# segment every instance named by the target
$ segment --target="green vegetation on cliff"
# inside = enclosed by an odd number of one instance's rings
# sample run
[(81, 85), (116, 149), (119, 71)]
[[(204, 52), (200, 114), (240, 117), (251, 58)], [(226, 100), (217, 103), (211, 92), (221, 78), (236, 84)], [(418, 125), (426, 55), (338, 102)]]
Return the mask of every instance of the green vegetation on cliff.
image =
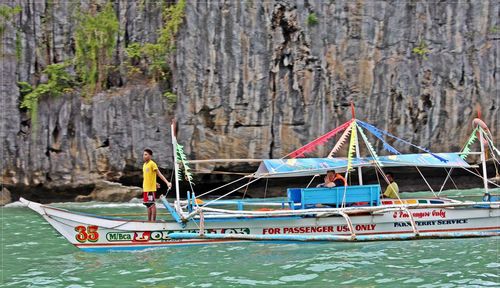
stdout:
[(174, 39), (184, 19), (186, 2), (185, 0), (179, 0), (178, 3), (168, 6), (163, 13), (164, 26), (160, 29), (158, 39), (156, 43), (146, 43), (142, 45), (138, 43), (132, 43), (126, 48), (126, 52), (129, 59), (128, 68), (130, 74), (136, 73), (140, 71), (137, 67), (143, 58), (147, 64), (146, 73), (156, 81), (165, 80), (168, 78), (169, 70), (166, 57), (175, 49)]
[(11, 21), (14, 16), (22, 11), (22, 8), (18, 6), (12, 7), (10, 7), (6, 5), (0, 5), (0, 46), (2, 46), (1, 39), (2, 38), (5, 31), (6, 25), (9, 21)]
[(426, 43), (422, 40), (421, 39), (419, 46), (413, 48), (412, 51), (413, 53), (418, 55), (424, 59), (425, 60), (427, 60), (427, 54), (431, 53), (430, 52), (430, 51), (427, 47)]
[(80, 13), (77, 18), (78, 20), (78, 27), (75, 32), (75, 64), (78, 75), (83, 85), (84, 93), (88, 94), (92, 94), (105, 87), (112, 62), (112, 54), (116, 47), (118, 32), (119, 34), (119, 23), (114, 10), (109, 2), (100, 12), (93, 13), (89, 12), (85, 13)]
[(37, 124), (38, 104), (40, 97), (47, 95), (55, 97), (60, 96), (65, 93), (71, 92), (74, 83), (74, 79), (66, 70), (69, 64), (70, 63), (59, 63), (55, 64), (52, 64), (46, 67), (43, 73), (47, 75), (48, 81), (33, 88), (28, 82), (18, 82), (18, 87), (19, 85), (21, 95), (23, 99), (20, 105), (21, 108), (25, 108), (29, 110), (31, 118), (32, 131), (36, 132)]
[(313, 26), (317, 25), (319, 21), (317, 15), (313, 12), (314, 13), (310, 13), (307, 18), (307, 23), (309, 26)]
[[(117, 39), (120, 32), (119, 22), (112, 5), (109, 3), (96, 9), (92, 9), (88, 12), (77, 12), (76, 18), (76, 28), (74, 33), (75, 45), (75, 56), (73, 60), (62, 63), (50, 64), (41, 72), (48, 77), (48, 82), (33, 86), (26, 82), (18, 82), (22, 99), (20, 107), (29, 111), (33, 133), (36, 134), (38, 106), (40, 98), (45, 95), (58, 96), (69, 91), (75, 86), (81, 87), (83, 96), (90, 96), (108, 87), (108, 78), (111, 71), (117, 68), (113, 61), (113, 54), (117, 47)], [(170, 72), (167, 63), (167, 57), (175, 49), (174, 40), (185, 15), (186, 0), (181, 0), (165, 8), (162, 15), (164, 23), (163, 27), (158, 31), (158, 40), (154, 43), (132, 43), (125, 48), (127, 59), (127, 70), (129, 75), (142, 72), (156, 81), (168, 81)], [(20, 11), (20, 8), (11, 8), (4, 5), (0, 5), (1, 29), (8, 19)], [(22, 56), (21, 34), (17, 33), (16, 38), (16, 56), (19, 60)], [(166, 97), (170, 103), (175, 103), (177, 96), (173, 93), (164, 91)], [(70, 75), (66, 69), (71, 66), (75, 68), (76, 77)]]

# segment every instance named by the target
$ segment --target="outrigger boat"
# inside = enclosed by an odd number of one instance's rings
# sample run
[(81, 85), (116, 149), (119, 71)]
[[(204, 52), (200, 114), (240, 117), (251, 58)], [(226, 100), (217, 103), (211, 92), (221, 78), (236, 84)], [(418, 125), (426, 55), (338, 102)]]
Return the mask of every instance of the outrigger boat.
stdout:
[[(197, 197), (193, 191), (187, 191), (187, 200), (180, 200), (180, 190), (176, 188), (176, 198), (172, 203), (162, 196), (160, 200), (171, 215), (173, 220), (161, 220), (152, 222), (94, 215), (70, 211), (21, 199), (31, 209), (38, 213), (72, 244), (85, 251), (135, 250), (160, 247), (250, 241), (298, 241), (363, 241), (498, 236), (500, 232), (500, 202), (490, 194), (488, 184), (499, 187), (496, 183), (489, 181), (486, 172), (486, 152), (488, 148), (494, 161), (498, 162), (499, 150), (492, 144), (494, 138), (484, 123), (478, 119), (474, 120), (474, 130), (462, 151), (455, 153), (435, 153), (397, 137), (388, 132), (355, 118), (353, 113), (352, 119), (282, 158), (262, 160), (256, 172), (218, 188), (223, 188), (245, 179), (247, 183), (213, 200), (200, 200), (206, 193)], [(426, 167), (452, 169), (464, 169), (482, 178), (484, 182), (484, 198), (479, 202), (455, 200), (441, 197), (428, 185), (435, 197), (408, 199), (391, 199), (381, 198), (381, 184), (363, 184), (362, 171), (366, 167), (373, 167), (384, 177), (383, 169), (391, 167), (417, 167)], [(260, 179), (267, 178), (311, 176), (323, 174), (332, 169), (345, 174), (347, 180), (357, 168), (359, 185), (328, 188), (309, 187), (312, 181), (305, 187), (287, 189), (285, 198), (267, 200), (246, 199), (238, 200), (222, 200), (227, 196)], [(177, 143), (173, 123), (171, 131), (174, 155), (175, 187), (179, 186), (181, 167), (188, 182), (192, 180), (187, 161), (181, 146)], [(342, 135), (326, 158), (301, 158), (323, 144), (336, 135)], [(419, 154), (402, 154), (387, 142), (387, 138), (413, 147), (423, 152)], [(470, 170), (475, 167), (465, 161), (470, 154), (481, 154), (482, 176)], [(367, 132), (374, 136), (391, 155), (379, 156), (368, 140)], [(348, 141), (348, 157), (334, 157)], [(360, 157), (360, 141), (365, 145), (370, 157)], [(480, 142), (481, 152), (470, 152), (474, 142)], [(451, 169), (448, 174), (442, 186), (451, 178)]]

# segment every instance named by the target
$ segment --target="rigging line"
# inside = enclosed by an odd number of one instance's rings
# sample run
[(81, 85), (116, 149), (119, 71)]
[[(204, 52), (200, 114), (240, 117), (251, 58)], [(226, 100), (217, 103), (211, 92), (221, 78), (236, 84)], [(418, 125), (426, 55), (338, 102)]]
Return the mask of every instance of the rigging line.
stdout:
[[(496, 174), (497, 176), (499, 175), (499, 171), (497, 166), (497, 162), (499, 162), (500, 163), (496, 158), (495, 153), (492, 152), (491, 154), (492, 156), (494, 161), (493, 162), (495, 169)], [(493, 147), (491, 146), (493, 146), (492, 142), (488, 142), (489, 149), (492, 151), (493, 151)]]
[[(289, 156), (303, 148), (317, 141), (318, 141), (329, 134), (338, 129), (339, 130), (329, 137), (326, 137), (327, 140), (339, 133), (341, 131), (343, 131), (348, 128), (348, 127), (353, 121), (352, 119), (348, 121), (335, 128), (327, 133), (320, 136), (314, 140), (295, 150), (287, 154), (281, 158), (279, 159), (283, 159)], [(297, 155), (299, 155), (306, 153), (305, 152), (302, 153)], [(294, 158), (298, 158), (296, 155), (295, 157), (291, 157)]]
[[(231, 182), (215, 188), (211, 190), (201, 194), (196, 198), (199, 198), (210, 193), (218, 190), (222, 188), (237, 182), (245, 178), (249, 178), (250, 180), (254, 175), (255, 177), (255, 173), (251, 173), (251, 174), (244, 176), (235, 180)], [(276, 169), (280, 168), (280, 167), (285, 165), (286, 163), (284, 160)], [(251, 183), (256, 182), (254, 181), (248, 181), (250, 182), (246, 184), (247, 186)], [(283, 157), (279, 159), (282, 160), (285, 158)], [(256, 178), (257, 179), (263, 178), (261, 177), (263, 176)], [(240, 186), (243, 187), (245, 186)], [(219, 199), (221, 198), (216, 198)], [(238, 189), (240, 189), (239, 187)]]
[[(379, 171), (386, 183), (386, 184), (390, 185), (391, 184), (388, 179), (381, 166), (376, 162), (375, 161), (376, 165), (375, 166)], [(396, 193), (396, 196), (398, 200), (402, 202), (402, 201), (399, 195), (399, 186), (398, 189), (398, 193)], [(377, 178), (378, 180), (378, 176), (377, 174)], [(380, 182), (379, 180), (379, 184), (380, 186)]]
[(313, 175), (312, 179), (310, 181), (306, 187), (307, 188), (309, 188), (313, 181), (317, 176), (320, 176), (318, 175)]
[(195, 223), (197, 222), (193, 219), (195, 218), (190, 218), (190, 219), (195, 225), (199, 230), (201, 230), (199, 225), (197, 224), (199, 223)]
[(500, 163), (500, 162), (495, 155), (493, 148), (494, 148), (492, 143), (488, 142), (488, 146), (490, 149), (492, 158), (489, 158), (494, 160), (493, 163), (497, 162)]
[[(377, 159), (375, 152), (370, 150), (369, 144), (365, 138), (366, 137), (362, 137), (364, 142), (367, 147), (370, 154), (374, 160), (376, 170), (377, 178), (379, 182), (379, 186), (380, 185), (379, 176), (378, 178), (377, 169), (378, 169), (386, 182), (389, 186), (391, 184), (385, 174), (382, 168), (382, 167)], [(398, 193), (396, 193), (397, 199), (402, 202), (402, 201), (399, 195), (399, 190), (398, 188)]]
[[(387, 184), (390, 184), (381, 166), (380, 165), (379, 161), (378, 161), (376, 156), (371, 149), (367, 149), (374, 160), (377, 178), (380, 186), (380, 181), (378, 177), (377, 170), (377, 169), (381, 171), (380, 172)], [(369, 148), (367, 141), (368, 140), (363, 137), (362, 136), (363, 141), (368, 148)]]
[(192, 168), (191, 173), (200, 174), (211, 174), (230, 175), (240, 175), (247, 176), (248, 174), (249, 173), (235, 172), (225, 171), (209, 170), (207, 169), (203, 170), (197, 169), (193, 169)]
[[(378, 175), (377, 170), (379, 170), (383, 178), (389, 186), (391, 184), (385, 174), (379, 162), (377, 157), (375, 157), (374, 151), (371, 151), (369, 144), (365, 138), (366, 137), (362, 137), (362, 138), (364, 142), (367, 147), (370, 154), (374, 160), (377, 178), (380, 186), (380, 181)], [(399, 195), (399, 188), (398, 191), (396, 194), (397, 199), (402, 203), (402, 201)]]
[(193, 186), (192, 182), (188, 180), (191, 190), (191, 192), (195, 193), (193, 192), (195, 192)]
[[(229, 185), (237, 182), (246, 177), (250, 177), (255, 175), (255, 173), (252, 173), (252, 174), (240, 178), (235, 180), (235, 181), (228, 183), (219, 187), (217, 187), (211, 190), (206, 192), (199, 195), (198, 198), (208, 194), (212, 192), (220, 189)], [(341, 125), (342, 126), (346, 126), (345, 128), (338, 131), (337, 133), (343, 130), (348, 129), (350, 125), (353, 121), (351, 120)], [(280, 158), (280, 160), (284, 160), (284, 158), (290, 155), (297, 150), (295, 150)], [(285, 161), (283, 161), (283, 163), (276, 168), (274, 169), (277, 169), (286, 164)], [(252, 181), (247, 184), (248, 185), (253, 182), (255, 181)], [(309, 145), (311, 142), (307, 144), (305, 146)], [(260, 179), (262, 177), (260, 177), (256, 179)], [(322, 137), (321, 135), (318, 139)], [(317, 139), (313, 141), (312, 142), (313, 142), (317, 140)]]
[[(248, 190), (249, 184), (250, 183), (247, 183), (244, 193), (242, 199), (244, 199)], [(251, 180), (251, 179), (250, 177), (248, 182), (252, 181)]]
[(242, 180), (252, 175), (254, 175), (254, 173), (250, 174), (251, 175), (241, 177), (231, 182), (225, 184), (221, 186), (215, 188), (211, 190), (201, 194), (198, 196), (196, 197), (199, 198), (205, 195), (218, 190), (229, 185), (233, 184)]
[[(478, 174), (471, 170), (464, 167), (461, 168), (480, 178), (483, 179), (482, 175)], [(491, 181), (488, 179), (487, 178), (487, 182), (499, 188), (500, 188), (500, 185), (496, 184), (495, 182)]]
[(443, 190), (445, 185), (447, 181), (450, 177), (453, 170), (453, 168), (452, 168), (448, 171), (445, 167), (445, 169), (447, 172), (447, 176), (444, 181), (437, 195), (439, 196)]
[[(456, 189), (458, 189), (457, 185), (456, 184), (453, 179), (452, 180), (451, 174), (454, 168), (452, 168), (448, 171), (445, 167), (445, 171), (447, 171), (447, 176), (444, 181), (437, 195), (439, 196), (442, 192), (446, 183), (448, 180), (449, 179), (451, 180)], [(467, 145), (467, 141), (462, 147), (460, 151), (461, 151), (462, 153)], [(469, 138), (476, 133), (477, 128), (475, 129), (474, 129), (470, 136), (467, 138)]]
[(424, 181), (427, 185), (430, 190), (434, 195), (437, 199), (438, 197), (435, 192), (432, 188), (430, 184), (428, 182), (424, 176), (421, 172), (419, 168), (416, 165), (415, 167), (423, 179)]
[(500, 156), (500, 153), (498, 149), (493, 145), (493, 141), (492, 140), (488, 135), (482, 128), (481, 130), (487, 141), (488, 147), (490, 149), (492, 158), (496, 161), (498, 162), (498, 160), (496, 158), (495, 152), (499, 154)]
[(492, 132), (488, 132), (483, 129), (480, 127), (480, 129), (486, 137), (485, 138), (490, 142), (494, 142), (491, 140), (493, 139), (489, 137), (491, 133)]
[[(207, 192), (203, 193), (198, 196), (198, 198), (212, 192), (220, 189), (229, 185), (237, 182), (246, 177), (250, 177), (255, 175), (255, 172), (251, 174), (240, 178), (234, 181), (213, 189)], [(340, 126), (346, 126), (346, 128), (339, 130), (337, 133), (347, 128), (352, 121), (352, 120), (348, 121)], [(279, 159), (283, 160), (294, 152), (298, 150), (299, 149), (296, 150), (291, 152), (284, 156)], [(276, 168), (274, 169), (277, 169), (286, 164), (285, 160), (284, 162)], [(322, 135), (315, 140), (305, 145), (306, 146), (322, 137)], [(250, 182), (246, 184), (247, 186), (256, 181), (248, 181)], [(261, 178), (262, 177), (259, 177), (254, 180), (257, 180)], [(233, 192), (235, 190), (231, 191), (228, 195)], [(216, 199), (217, 200), (221, 199), (221, 197), (220, 197)], [(242, 187), (235, 189), (237, 190), (241, 188)], [(209, 202), (209, 203), (215, 201), (215, 200)], [(302, 148), (305, 146), (301, 147)]]
[(261, 177), (258, 177), (248, 183), (241, 186), (215, 199), (208, 202), (201, 206), (202, 207), (204, 207), (225, 197), (244, 187), (256, 181), (261, 179)]
[(375, 172), (379, 186), (381, 186), (380, 179), (378, 173), (379, 173), (377, 169), (375, 169)]
[(459, 189), (455, 182), (451, 176), (451, 171), (450, 173), (450, 179), (453, 184), (456, 190), (457, 189), (458, 190)]
[[(266, 181), (264, 194), (264, 198), (266, 198), (267, 195), (268, 183), (269, 178), (266, 178)], [(247, 186), (248, 188), (248, 185)]]

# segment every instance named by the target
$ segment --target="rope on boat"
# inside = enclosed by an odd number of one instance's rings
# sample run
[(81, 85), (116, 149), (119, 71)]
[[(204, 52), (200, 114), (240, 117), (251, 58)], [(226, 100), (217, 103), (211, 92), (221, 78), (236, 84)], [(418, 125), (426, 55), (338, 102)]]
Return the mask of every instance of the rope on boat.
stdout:
[(451, 175), (451, 174), (453, 170), (453, 168), (452, 168), (448, 171), (445, 167), (445, 169), (447, 172), (447, 176), (444, 181), (437, 195), (439, 198), (439, 196), (443, 190), (445, 185), (446, 185), (448, 179), (449, 179), (453, 181), (453, 183), (456, 189), (458, 189), (458, 188), (453, 180), (452, 180)]
[(434, 191), (431, 186), (426, 179), (420, 170), (416, 165), (415, 167), (416, 169), (419, 173), (423, 179), (424, 181), (427, 185), (430, 190), (437, 199), (438, 197)]
[[(249, 183), (248, 183), (247, 183), (244, 193), (242, 199), (245, 199), (245, 197), (249, 187)], [(252, 181), (251, 180), (251, 179), (250, 177), (248, 182)]]
[(239, 178), (231, 182), (225, 184), (221, 186), (215, 188), (209, 191), (203, 193), (198, 196), (198, 198), (199, 198), (206, 195), (210, 193), (218, 190), (225, 187), (238, 182), (255, 174), (253, 172), (252, 174), (242, 177)]
[(417, 226), (412, 214), (408, 209), (408, 208), (403, 206), (403, 209), (401, 209), (409, 215), (409, 216), (412, 227), (413, 233), (414, 231), (415, 236), (418, 236), (419, 234), (419, 230), (418, 232)]
[[(261, 177), (258, 177), (248, 183), (237, 188), (232, 190), (229, 192), (215, 199), (208, 202), (201, 207), (204, 207), (223, 198), (231, 194), (248, 185), (261, 179)], [(199, 198), (201, 195), (197, 197)]]
[[(479, 178), (483, 179), (482, 175), (478, 174), (471, 170), (464, 167), (461, 168), (463, 169), (478, 177), (481, 177)], [(493, 185), (499, 188), (500, 188), (500, 185), (488, 179), (486, 179), (488, 183)]]
[(312, 179), (310, 181), (306, 187), (307, 188), (309, 188), (312, 183), (314, 180), (318, 175), (313, 175)]
[[(269, 178), (266, 178), (266, 181), (264, 194), (264, 198), (266, 198), (267, 194), (268, 186), (268, 182)], [(248, 189), (248, 184), (247, 187)]]
[[(380, 173), (387, 184), (389, 185), (390, 183), (383, 170), (382, 167), (377, 159), (378, 159), (378, 155), (373, 151), (372, 150), (369, 145), (370, 145), (366, 137), (362, 137), (363, 140), (365, 144), (368, 148), (368, 150), (373, 159), (375, 159), (375, 163), (374, 168), (375, 166), (375, 171), (379, 185), (380, 185), (380, 180), (378, 174), (379, 171)], [(399, 201), (402, 201), (399, 195), (399, 190), (397, 194), (396, 192), (396, 196)], [(421, 173), (422, 177), (424, 176)], [(362, 131), (360, 127), (359, 129)]]
[(354, 239), (356, 238), (356, 234), (355, 234), (351, 219), (350, 218), (347, 214), (340, 210), (338, 214), (342, 216), (346, 221), (350, 232), (351, 234), (351, 238)]
[[(458, 190), (459, 189), (455, 182), (451, 176), (451, 171), (450, 173), (450, 179), (453, 184), (456, 190), (457, 189)], [(445, 169), (448, 173), (448, 169), (445, 168)]]

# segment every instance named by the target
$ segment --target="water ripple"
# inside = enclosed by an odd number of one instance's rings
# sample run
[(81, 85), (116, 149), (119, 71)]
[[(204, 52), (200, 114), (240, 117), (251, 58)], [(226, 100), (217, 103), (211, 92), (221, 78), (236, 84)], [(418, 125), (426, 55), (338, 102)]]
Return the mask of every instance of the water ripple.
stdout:
[[(243, 286), (330, 287), (334, 285), (382, 287), (429, 287), (500, 286), (499, 238), (489, 238), (360, 243), (299, 244), (265, 244), (261, 243), (223, 244), (185, 248), (157, 249), (131, 253), (127, 252), (94, 254), (81, 252), (69, 244), (38, 215), (24, 208), (12, 207), (3, 210), (3, 220), (2, 243), (5, 257), (2, 269), (5, 287), (141, 287), (239, 287)], [(139, 205), (112, 206), (94, 203), (80, 209), (94, 210), (103, 214), (135, 212), (144, 212), (143, 207)], [(60, 204), (68, 207), (76, 204)]]

